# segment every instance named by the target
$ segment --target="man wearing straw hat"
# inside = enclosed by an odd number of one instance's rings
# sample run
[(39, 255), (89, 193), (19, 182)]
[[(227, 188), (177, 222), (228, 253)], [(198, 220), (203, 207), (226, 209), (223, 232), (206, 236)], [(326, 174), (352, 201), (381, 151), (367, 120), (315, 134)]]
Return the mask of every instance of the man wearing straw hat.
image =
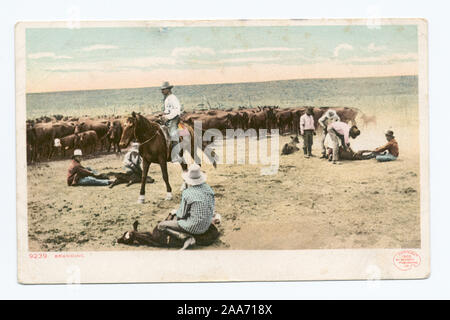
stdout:
[(327, 136), (327, 128), (329, 123), (334, 122), (340, 121), (340, 118), (334, 109), (328, 109), (321, 117), (318, 121), (319, 124), (322, 128), (323, 132), (321, 142), (322, 152), (321, 159), (325, 159), (327, 158), (327, 154), (325, 145), (325, 141)]
[(102, 175), (97, 174), (97, 172), (88, 168), (83, 167), (81, 164), (82, 151), (79, 149), (75, 149), (72, 157), (72, 161), (70, 165), (68, 170), (67, 181), (68, 186), (106, 186), (112, 183), (113, 181)]
[(158, 229), (176, 237), (184, 241), (183, 250), (195, 244), (195, 239), (193, 235), (201, 234), (206, 232), (211, 224), (214, 214), (215, 201), (214, 197), (214, 193), (210, 186), (206, 183), (206, 174), (201, 171), (199, 164), (194, 164), (190, 166), (188, 171), (181, 174), (188, 187), (183, 191), (180, 205), (173, 220), (167, 220), (163, 221), (158, 224)]
[(373, 151), (376, 156), (376, 160), (380, 162), (382, 162), (393, 161), (397, 159), (399, 155), (399, 149), (397, 141), (395, 139), (394, 134), (392, 130), (389, 130), (385, 132), (385, 136), (388, 142), (385, 145), (378, 148)]
[(172, 142), (172, 151), (171, 156), (172, 162), (180, 162), (183, 160), (179, 155), (180, 150), (178, 150), (179, 139), (178, 132), (178, 125), (180, 121), (181, 109), (181, 105), (177, 97), (171, 91), (173, 87), (170, 83), (166, 81), (162, 84), (161, 89), (162, 93), (164, 97), (164, 117), (165, 123), (168, 128), (170, 137)]

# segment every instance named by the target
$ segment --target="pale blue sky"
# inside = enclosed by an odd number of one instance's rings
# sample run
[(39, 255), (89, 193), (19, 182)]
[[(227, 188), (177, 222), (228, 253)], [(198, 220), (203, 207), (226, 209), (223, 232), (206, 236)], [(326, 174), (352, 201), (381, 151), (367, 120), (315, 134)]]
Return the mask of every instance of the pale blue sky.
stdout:
[[(378, 28), (369, 28), (365, 26), (326, 26), (208, 27), (91, 28), (73, 29), (60, 28), (44, 29), (27, 29), (26, 34), (27, 74), (27, 91), (31, 92), (59, 90), (58, 86), (63, 82), (62, 90), (78, 89), (83, 88), (72, 76), (82, 80), (91, 79), (93, 85), (85, 84), (86, 88), (99, 88), (102, 82), (108, 87), (125, 87), (158, 85), (163, 79), (184, 84), (216, 82), (238, 82), (255, 81), (255, 77), (264, 82), (264, 66), (268, 73), (277, 73), (277, 78), (292, 78), (319, 77), (332, 77), (351, 69), (363, 76), (372, 75), (376, 66), (384, 66), (385, 72), (394, 74), (397, 66), (400, 74), (417, 62), (417, 26), (382, 26)], [(274, 80), (269, 76), (266, 80)]]

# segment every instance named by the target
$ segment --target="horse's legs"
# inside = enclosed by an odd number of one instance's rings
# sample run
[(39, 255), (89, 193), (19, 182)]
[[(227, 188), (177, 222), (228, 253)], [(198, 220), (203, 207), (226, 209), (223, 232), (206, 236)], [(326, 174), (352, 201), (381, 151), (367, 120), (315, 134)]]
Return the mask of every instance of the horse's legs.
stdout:
[(54, 153), (54, 147), (52, 143), (51, 143), (47, 146), (48, 150), (48, 160), (52, 160), (51, 159)]
[(161, 168), (163, 179), (166, 185), (167, 194), (165, 199), (167, 200), (171, 200), (172, 198), (172, 191), (171, 187), (169, 183), (169, 179), (167, 167), (167, 163), (163, 158), (159, 163)]
[(188, 170), (188, 165), (186, 163), (182, 162), (181, 164), (180, 162), (181, 167), (184, 172)]
[(51, 159), (54, 153), (55, 146), (54, 148), (53, 145), (50, 149), (50, 151), (48, 159), (49, 161)]
[[(197, 161), (197, 150), (195, 148), (195, 137), (192, 137), (191, 135), (191, 139), (190, 143), (191, 147), (190, 154), (191, 152), (191, 157), (194, 163), (198, 162)], [(185, 171), (185, 168), (181, 167), (183, 168), (183, 171)], [(187, 165), (186, 168), (187, 170)], [(200, 160), (199, 162), (201, 162)], [(200, 163), (199, 164), (200, 166)]]
[(143, 170), (141, 180), (141, 185), (140, 194), (138, 198), (138, 203), (144, 203), (145, 197), (145, 190), (146, 178), (149, 170), (150, 164), (151, 163), (144, 158), (143, 161)]

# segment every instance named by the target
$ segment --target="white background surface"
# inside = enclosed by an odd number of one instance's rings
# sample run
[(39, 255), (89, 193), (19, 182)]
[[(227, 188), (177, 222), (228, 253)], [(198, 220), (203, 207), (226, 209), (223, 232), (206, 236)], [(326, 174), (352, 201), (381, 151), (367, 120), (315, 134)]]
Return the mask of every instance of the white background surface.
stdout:
[[(284, 0), (270, 1), (245, 1), (240, 0), (214, 1), (184, 1), (180, 0), (162, 1), (28, 1), (3, 2), (0, 12), (0, 69), (2, 124), (0, 128), (2, 141), (1, 172), (1, 194), (2, 198), (0, 256), (0, 299), (7, 299), (173, 299), (399, 299), (450, 299), (450, 256), (448, 248), (450, 241), (450, 219), (447, 205), (450, 157), (448, 139), (445, 135), (450, 118), (449, 99), (450, 84), (448, 79), (450, 53), (449, 46), (449, 5), (444, 2), (418, 1), (288, 1)], [(17, 270), (16, 257), (15, 162), (14, 24), (19, 21), (42, 21), (69, 20), (75, 16), (83, 20), (118, 20), (251, 19), (330, 18), (372, 18), (377, 17), (390, 18), (426, 18), (429, 23), (430, 149), (431, 209), (431, 278), (424, 280), (382, 281), (359, 281), (232, 283), (180, 284), (153, 284), (49, 286), (38, 285), (28, 286), (18, 284), (16, 280)]]

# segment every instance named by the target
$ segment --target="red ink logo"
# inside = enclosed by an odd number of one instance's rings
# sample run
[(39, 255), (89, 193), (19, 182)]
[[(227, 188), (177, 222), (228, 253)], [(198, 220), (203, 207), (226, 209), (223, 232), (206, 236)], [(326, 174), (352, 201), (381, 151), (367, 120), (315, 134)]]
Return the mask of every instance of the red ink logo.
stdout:
[(418, 255), (415, 251), (409, 250), (404, 250), (394, 255), (393, 262), (396, 267), (400, 270), (403, 271), (407, 271), (419, 266), (421, 262), (421, 258), (419, 254)]

